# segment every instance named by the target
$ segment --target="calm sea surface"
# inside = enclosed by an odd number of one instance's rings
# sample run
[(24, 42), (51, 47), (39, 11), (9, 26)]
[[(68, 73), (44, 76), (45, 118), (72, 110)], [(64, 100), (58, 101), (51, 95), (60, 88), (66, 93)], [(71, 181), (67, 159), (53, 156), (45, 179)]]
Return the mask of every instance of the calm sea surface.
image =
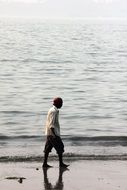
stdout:
[(127, 23), (123, 21), (100, 21), (72, 20), (66, 21), (62, 20), (57, 21), (45, 20), (32, 20), (0, 19), (0, 159), (10, 159), (9, 156), (16, 157), (36, 157), (43, 156), (43, 149), (45, 140), (44, 133), (44, 128), (47, 112), (52, 104), (52, 99), (57, 96), (61, 96), (64, 101), (64, 105), (60, 112), (61, 133), (65, 144), (66, 155), (81, 155), (125, 155), (127, 152)]

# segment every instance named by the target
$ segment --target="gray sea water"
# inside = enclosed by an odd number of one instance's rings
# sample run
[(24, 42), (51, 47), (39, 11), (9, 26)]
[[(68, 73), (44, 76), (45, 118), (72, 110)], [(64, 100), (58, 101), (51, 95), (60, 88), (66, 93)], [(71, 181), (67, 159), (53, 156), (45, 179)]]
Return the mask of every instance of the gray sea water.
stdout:
[(60, 95), (64, 101), (63, 107), (60, 111), (61, 134), (64, 142), (67, 157), (71, 155), (84, 156), (106, 156), (118, 155), (122, 156), (127, 154), (127, 22), (123, 21), (107, 21), (100, 20), (96, 21), (84, 20), (53, 20), (21, 19), (0, 19), (0, 160), (9, 160), (11, 157), (19, 159), (28, 157), (37, 159), (43, 156), (43, 149), (45, 140), (44, 133), (44, 128), (47, 111), (51, 107), (53, 98)]

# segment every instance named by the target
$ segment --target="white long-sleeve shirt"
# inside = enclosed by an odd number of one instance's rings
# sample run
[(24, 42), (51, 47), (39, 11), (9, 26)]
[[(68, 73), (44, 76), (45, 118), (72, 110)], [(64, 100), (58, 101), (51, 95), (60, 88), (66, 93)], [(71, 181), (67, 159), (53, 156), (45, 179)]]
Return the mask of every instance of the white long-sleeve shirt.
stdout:
[(47, 136), (52, 135), (50, 136), (54, 136), (53, 132), (52, 132), (51, 128), (54, 128), (54, 131), (57, 136), (60, 136), (60, 131), (59, 116), (59, 110), (54, 106), (50, 108), (47, 115), (46, 126), (45, 133)]

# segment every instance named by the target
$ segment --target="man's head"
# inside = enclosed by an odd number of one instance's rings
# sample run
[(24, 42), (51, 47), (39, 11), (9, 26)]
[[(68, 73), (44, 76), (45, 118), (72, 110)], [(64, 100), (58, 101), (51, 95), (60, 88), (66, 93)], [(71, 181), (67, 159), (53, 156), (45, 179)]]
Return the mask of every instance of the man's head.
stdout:
[(55, 99), (54, 97), (53, 104), (54, 106), (59, 109), (62, 107), (63, 103), (63, 102), (62, 98), (58, 97), (56, 97)]

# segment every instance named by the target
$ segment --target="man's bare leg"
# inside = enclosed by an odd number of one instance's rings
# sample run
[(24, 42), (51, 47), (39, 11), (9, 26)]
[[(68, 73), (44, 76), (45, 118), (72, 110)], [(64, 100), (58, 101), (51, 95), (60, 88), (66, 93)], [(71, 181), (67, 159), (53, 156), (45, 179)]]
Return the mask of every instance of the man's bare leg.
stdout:
[(66, 168), (70, 165), (67, 165), (63, 163), (63, 154), (61, 153), (62, 154), (58, 154), (59, 158), (59, 166), (65, 168)]
[(45, 153), (44, 156), (44, 161), (42, 167), (48, 168), (53, 166), (48, 165), (47, 162), (49, 154), (50, 153)]

